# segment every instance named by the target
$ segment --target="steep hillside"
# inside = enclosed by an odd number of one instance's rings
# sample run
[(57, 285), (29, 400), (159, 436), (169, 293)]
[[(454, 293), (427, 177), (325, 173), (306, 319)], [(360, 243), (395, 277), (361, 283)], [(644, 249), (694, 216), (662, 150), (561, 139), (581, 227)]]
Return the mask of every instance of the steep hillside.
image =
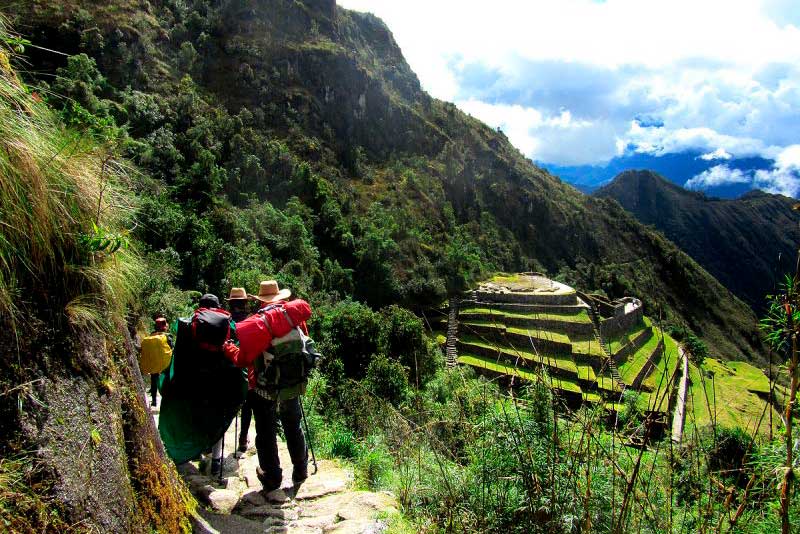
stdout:
[(140, 257), (126, 246), (122, 235), (132, 199), (122, 184), (126, 178), (109, 152), (63, 126), (38, 96), (23, 85), (10, 66), (9, 57), (20, 42), (8, 34), (0, 16), (0, 502), (0, 530), (12, 533), (112, 533), (187, 532), (192, 500), (166, 456), (146, 404), (144, 388), (125, 319), (143, 274)]
[(735, 200), (721, 200), (685, 190), (651, 171), (628, 171), (618, 175), (614, 181), (596, 192), (595, 196), (615, 199), (641, 222), (656, 227), (740, 298), (757, 310), (763, 310), (766, 295), (772, 293), (785, 274), (793, 269), (800, 240), (800, 214), (791, 209), (795, 202), (792, 198), (755, 191)]
[(172, 263), (182, 287), (224, 292), (231, 283), (252, 286), (260, 275), (271, 274), (320, 301), (350, 294), (375, 306), (398, 302), (414, 308), (436, 302), (490, 270), (538, 270), (552, 273), (575, 287), (604, 290), (611, 298), (629, 294), (642, 296), (649, 315), (686, 323), (724, 357), (758, 359), (761, 349), (752, 312), (670, 242), (640, 224), (612, 201), (586, 197), (526, 160), (502, 134), (423, 92), (384, 23), (372, 16), (339, 9), (332, 0), (251, 0), (135, 2), (128, 0), (104, 2), (39, 0), (10, 6), (18, 28), (40, 46), (80, 55), (70, 59), (37, 49), (30, 50), (31, 75), (67, 119), (102, 137), (112, 134), (153, 181), (144, 191), (138, 233), (152, 253)]

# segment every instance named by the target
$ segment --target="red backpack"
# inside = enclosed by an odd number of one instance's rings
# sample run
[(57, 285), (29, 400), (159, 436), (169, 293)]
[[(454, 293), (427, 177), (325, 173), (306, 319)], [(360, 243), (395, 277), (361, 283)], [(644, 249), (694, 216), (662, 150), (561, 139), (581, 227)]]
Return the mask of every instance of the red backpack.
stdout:
[(239, 342), (239, 348), (243, 361), (251, 362), (270, 346), (273, 338), (281, 337), (285, 335), (296, 326), (306, 321), (311, 317), (311, 309), (308, 303), (300, 298), (292, 301), (273, 304), (262, 309), (257, 313), (240, 322), (236, 323), (236, 332)]
[(226, 311), (219, 308), (198, 308), (193, 314), (191, 326), (192, 328), (192, 336), (195, 346), (199, 349), (214, 352), (221, 352), (223, 344), (230, 338), (230, 325), (231, 315)]

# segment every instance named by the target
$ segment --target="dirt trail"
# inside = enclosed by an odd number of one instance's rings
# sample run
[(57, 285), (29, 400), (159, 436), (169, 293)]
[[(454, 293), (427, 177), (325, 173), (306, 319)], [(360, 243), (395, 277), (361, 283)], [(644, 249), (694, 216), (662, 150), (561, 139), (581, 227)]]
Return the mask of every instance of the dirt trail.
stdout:
[(682, 360), (682, 374), (681, 381), (679, 385), (678, 396), (673, 417), (672, 426), (672, 440), (677, 443), (681, 443), (685, 419), (685, 413), (686, 395), (689, 369), (688, 368), (688, 360), (683, 348), (678, 346), (679, 355)]
[[(195, 532), (229, 534), (377, 534), (385, 530), (388, 516), (397, 513), (398, 505), (391, 493), (353, 490), (353, 476), (351, 471), (330, 460), (318, 460), (318, 472), (299, 485), (294, 485), (291, 480), (291, 462), (284, 442), (279, 440), (279, 449), (284, 476), (281, 488), (266, 495), (261, 492), (261, 485), (256, 476), (257, 458), (254, 446), (255, 426), (251, 426), (249, 434), (250, 448), (240, 458), (234, 453), (237, 442), (233, 423), (225, 435), (225, 457), (222, 480), (208, 476), (203, 464), (192, 462), (178, 466), (178, 470), (202, 507), (200, 513), (207, 523), (195, 525)], [(309, 473), (313, 472), (313, 465), (309, 465)]]

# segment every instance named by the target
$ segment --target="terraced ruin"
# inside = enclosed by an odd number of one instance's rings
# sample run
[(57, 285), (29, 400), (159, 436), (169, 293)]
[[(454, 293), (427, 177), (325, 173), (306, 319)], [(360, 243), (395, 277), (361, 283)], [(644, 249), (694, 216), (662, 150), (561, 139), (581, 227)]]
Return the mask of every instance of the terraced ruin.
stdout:
[(622, 393), (626, 388), (640, 392), (637, 401), (642, 411), (657, 414), (661, 420), (669, 409), (679, 357), (675, 342), (655, 329), (649, 319), (644, 316), (641, 302), (633, 297), (611, 302), (597, 296), (583, 294), (570, 287), (534, 273), (500, 275), (483, 284), (460, 300), (451, 300), (448, 324), (447, 350), (452, 362), (473, 366), (484, 374), (508, 376), (513, 380), (545, 380), (568, 406), (575, 408), (584, 403), (601, 404), (610, 411), (621, 410)]

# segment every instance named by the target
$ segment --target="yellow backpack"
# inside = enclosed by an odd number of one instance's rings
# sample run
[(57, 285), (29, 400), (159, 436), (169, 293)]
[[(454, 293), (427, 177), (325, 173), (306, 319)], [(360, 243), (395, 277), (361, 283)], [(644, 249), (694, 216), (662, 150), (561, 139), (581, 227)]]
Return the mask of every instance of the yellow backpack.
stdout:
[(140, 361), (140, 368), (143, 374), (158, 374), (169, 366), (172, 356), (172, 350), (169, 345), (166, 334), (162, 333), (157, 333), (145, 337), (142, 341), (141, 346)]

